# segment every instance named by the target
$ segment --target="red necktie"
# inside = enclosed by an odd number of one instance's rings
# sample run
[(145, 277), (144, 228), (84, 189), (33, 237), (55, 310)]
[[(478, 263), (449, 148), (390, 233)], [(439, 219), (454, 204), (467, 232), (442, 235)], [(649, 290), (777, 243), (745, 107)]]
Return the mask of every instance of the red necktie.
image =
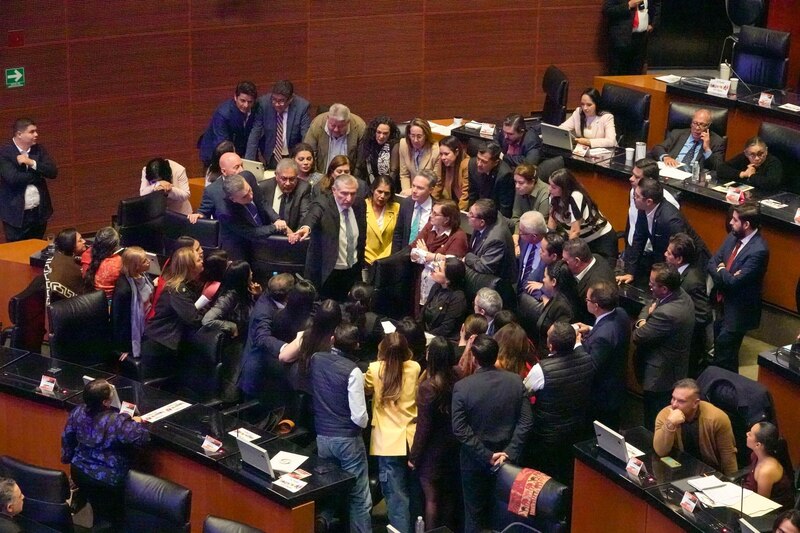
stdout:
[(636, 9), (635, 7), (634, 13), (632, 27), (634, 30), (638, 28), (639, 22), (639, 20), (638, 5)]
[(741, 240), (737, 240), (736, 244), (733, 250), (725, 264), (726, 270), (730, 271), (733, 263), (737, 255), (742, 243)]

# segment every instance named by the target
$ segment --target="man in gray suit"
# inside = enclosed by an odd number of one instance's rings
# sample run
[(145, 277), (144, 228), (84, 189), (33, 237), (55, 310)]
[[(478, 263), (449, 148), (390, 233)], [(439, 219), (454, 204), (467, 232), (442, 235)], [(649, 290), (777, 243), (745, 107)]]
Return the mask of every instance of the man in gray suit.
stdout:
[(494, 201), (486, 198), (477, 200), (469, 209), (468, 220), (473, 230), (470, 243), (470, 250), (463, 259), (467, 266), (480, 273), (493, 275), (512, 282), (517, 279), (518, 267), (514, 252), (514, 246), (511, 234), (508, 228), (507, 220), (500, 215)]
[(273, 221), (283, 221), (283, 231), (289, 232), (298, 229), (299, 223), (308, 211), (310, 206), (310, 198), (311, 188), (308, 183), (298, 178), (299, 169), (296, 162), (291, 158), (281, 159), (277, 166), (274, 179), (263, 180), (258, 184), (263, 193), (266, 210)]
[(681, 278), (677, 268), (666, 263), (656, 263), (651, 269), (649, 285), (655, 301), (648, 307), (644, 307), (635, 326), (631, 340), (637, 349), (635, 363), (638, 377), (643, 389), (644, 426), (653, 432), (656, 416), (662, 407), (670, 401), (673, 384), (677, 381), (687, 377), (690, 348), (695, 321), (694, 305), (691, 298), (681, 287)]
[(677, 129), (669, 132), (666, 139), (652, 149), (651, 154), (654, 159), (664, 162), (667, 166), (676, 167), (682, 165), (689, 168), (694, 161), (699, 161), (701, 167), (708, 169), (715, 170), (718, 164), (723, 162), (725, 153), (725, 141), (718, 135), (710, 130), (711, 122), (711, 113), (706, 109), (700, 109), (695, 112), (689, 129)]

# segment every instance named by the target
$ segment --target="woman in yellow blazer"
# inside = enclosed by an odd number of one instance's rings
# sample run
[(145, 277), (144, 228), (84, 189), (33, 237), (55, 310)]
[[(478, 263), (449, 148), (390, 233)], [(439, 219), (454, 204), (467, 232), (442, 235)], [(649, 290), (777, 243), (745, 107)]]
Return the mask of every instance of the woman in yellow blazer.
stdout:
[(393, 235), (399, 212), (400, 204), (394, 200), (393, 185), (392, 179), (386, 175), (378, 175), (371, 185), (371, 196), (365, 199), (366, 205), (367, 233), (366, 239), (365, 260), (368, 265), (372, 264), (375, 260), (389, 256), (391, 251)]
[(439, 141), (439, 161), (434, 168), (439, 179), (431, 194), (436, 201), (450, 199), (457, 203), (460, 210), (466, 211), (469, 206), (469, 185), (468, 168), (470, 159), (458, 139), (453, 136), (447, 136)]
[(405, 136), (399, 143), (400, 179), (401, 191), (406, 192), (410, 190), (412, 178), (420, 171), (426, 169), (434, 171), (439, 159), (439, 145), (434, 143), (432, 131), (428, 122), (420, 118), (413, 118), (406, 127)]
[(392, 526), (403, 532), (411, 532), (411, 521), (409, 511), (409, 484), (410, 471), (407, 464), (407, 454), (414, 441), (417, 413), (416, 396), (420, 371), (420, 365), (411, 359), (412, 354), (404, 336), (396, 331), (385, 336), (378, 348), (378, 360), (370, 364), (365, 375), (365, 393), (373, 393), (372, 425), (370, 454), (378, 457), (379, 477), (383, 494), (386, 499), (389, 521)]

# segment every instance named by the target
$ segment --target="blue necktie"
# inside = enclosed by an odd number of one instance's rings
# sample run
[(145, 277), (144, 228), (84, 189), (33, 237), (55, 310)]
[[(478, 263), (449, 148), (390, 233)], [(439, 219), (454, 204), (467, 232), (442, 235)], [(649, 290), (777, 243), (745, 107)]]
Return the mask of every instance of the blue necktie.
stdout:
[(253, 221), (256, 226), (260, 226), (262, 225), (257, 209), (252, 202), (244, 206), (247, 208), (248, 212), (253, 220)]

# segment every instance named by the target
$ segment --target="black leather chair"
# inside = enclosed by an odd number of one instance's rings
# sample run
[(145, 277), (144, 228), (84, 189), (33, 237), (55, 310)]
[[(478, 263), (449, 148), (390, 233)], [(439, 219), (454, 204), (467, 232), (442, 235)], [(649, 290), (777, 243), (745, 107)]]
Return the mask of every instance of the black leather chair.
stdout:
[(164, 215), (163, 237), (164, 249), (165, 255), (171, 255), (175, 248), (177, 239), (182, 236), (188, 236), (194, 238), (199, 242), (205, 253), (220, 247), (220, 235), (219, 222), (216, 220), (201, 218), (194, 224), (189, 223), (187, 216), (182, 214), (171, 211), (166, 211)]
[(751, 26), (742, 26), (737, 42), (734, 48), (732, 68), (744, 83), (772, 88), (781, 89), (786, 87), (787, 81), (790, 39), (790, 33)]
[(48, 309), (50, 328), (50, 350), (53, 357), (85, 366), (89, 366), (105, 364), (110, 366), (113, 360), (112, 334), (108, 310), (108, 299), (103, 291), (95, 291), (53, 303)]
[(206, 517), (203, 526), (203, 533), (265, 533), (263, 530), (252, 527), (239, 522), (237, 522), (210, 515)]
[(731, 52), (738, 41), (742, 26), (760, 26), (762, 21), (765, 10), (765, 0), (726, 0), (725, 5), (727, 15), (733, 30), (732, 34), (725, 38), (722, 49), (719, 63), (723, 63), (723, 58), (727, 57), (725, 53), (728, 41), (732, 43)]
[(124, 533), (138, 533), (150, 531), (157, 532), (183, 532), (188, 533), (190, 529), (191, 491), (184, 487), (173, 482), (137, 471), (130, 470), (125, 481), (125, 509), (123, 527)]
[(228, 336), (219, 329), (209, 326), (205, 326), (191, 334), (182, 341), (178, 351), (179, 355), (173, 386), (176, 392), (195, 401), (210, 405), (216, 405), (221, 403), (220, 397), (222, 389), (222, 370), (224, 349)]
[(399, 319), (403, 317), (413, 315), (413, 289), (415, 278), (413, 264), (410, 260), (410, 252), (408, 248), (385, 258), (376, 260), (373, 264), (371, 274), (375, 290), (373, 300), (376, 313), (390, 318)]
[(10, 347), (40, 354), (45, 333), (45, 281), (43, 275), (37, 275), (23, 291), (11, 297), (8, 303), (8, 315), (13, 325), (2, 332), (2, 343), (4, 346), (6, 340), (10, 338)]
[(511, 282), (490, 274), (480, 273), (469, 267), (466, 267), (466, 274), (464, 284), (464, 290), (468, 305), (470, 308), (479, 290), (485, 287), (493, 289), (499, 293), (503, 301), (503, 308), (514, 311), (517, 307), (517, 299)]
[(712, 123), (709, 129), (724, 139), (727, 139), (727, 126), (728, 110), (724, 108), (719, 108), (701, 105), (672, 102), (669, 107), (665, 135), (675, 129), (689, 129), (695, 112), (700, 109), (705, 109), (710, 112)]
[(154, 192), (147, 195), (125, 199), (119, 202), (116, 220), (117, 228), (120, 235), (120, 242), (122, 247), (133, 246), (139, 246), (152, 253), (164, 254), (163, 230), (166, 207), (166, 198), (162, 192)]
[(800, 130), (766, 122), (762, 122), (759, 131), (759, 136), (764, 140), (768, 147), (769, 153), (775, 156), (781, 161), (784, 174), (784, 180), (783, 189), (800, 195)]
[(538, 496), (536, 503), (536, 512), (527, 517), (520, 516), (508, 511), (509, 496), (515, 479), (522, 469), (516, 465), (506, 463), (498, 470), (495, 482), (495, 498), (492, 516), (492, 525), (494, 530), (501, 531), (514, 523), (520, 523), (543, 533), (564, 533), (569, 531), (568, 516), (571, 496), (569, 487), (552, 478), (545, 483)]
[(254, 272), (269, 276), (275, 273), (302, 273), (304, 270), (309, 241), (305, 240), (291, 245), (285, 235), (272, 235), (264, 242), (253, 246), (253, 256), (252, 267)]
[(15, 480), (25, 497), (22, 515), (40, 524), (65, 533), (70, 533), (74, 531), (72, 519), (72, 510), (67, 500), (70, 498), (70, 487), (67, 475), (62, 471), (31, 465), (8, 456), (0, 456), (0, 470), (4, 471), (6, 476)]
[(558, 125), (565, 121), (569, 82), (565, 74), (557, 66), (551, 65), (546, 69), (542, 79), (542, 89), (545, 95), (545, 98), (542, 110), (532, 112), (530, 116), (538, 118), (543, 122), (550, 124)]
[(541, 161), (537, 168), (537, 178), (547, 184), (552, 173), (559, 169), (565, 168), (565, 162), (563, 156), (558, 156), (550, 158)]
[(636, 142), (646, 142), (648, 137), (650, 121), (649, 117), (650, 111), (650, 95), (640, 91), (610, 84), (604, 84), (600, 100), (600, 107), (604, 110), (613, 114), (619, 146), (624, 147), (634, 147)]

